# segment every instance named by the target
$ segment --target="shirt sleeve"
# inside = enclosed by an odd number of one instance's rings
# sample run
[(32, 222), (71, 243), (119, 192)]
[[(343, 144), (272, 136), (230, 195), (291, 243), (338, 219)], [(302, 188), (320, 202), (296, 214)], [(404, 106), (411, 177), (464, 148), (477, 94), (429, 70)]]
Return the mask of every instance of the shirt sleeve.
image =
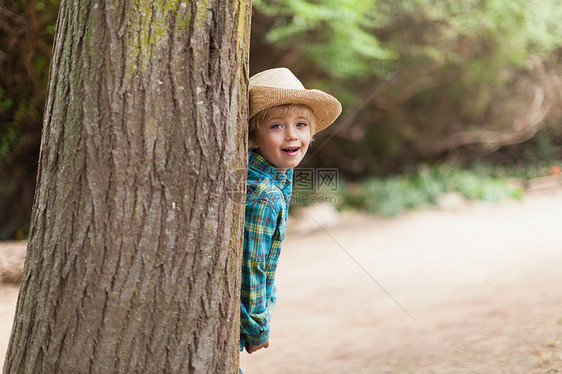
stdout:
[(241, 308), (241, 333), (245, 338), (247, 342), (253, 345), (259, 345), (265, 343), (269, 338), (269, 323), (275, 297), (275, 290), (271, 290), (268, 296), (267, 288), (266, 259), (271, 246), (277, 223), (277, 214), (275, 208), (266, 200), (258, 199), (252, 201), (248, 201), (246, 205), (245, 218), (244, 251), (242, 263)]

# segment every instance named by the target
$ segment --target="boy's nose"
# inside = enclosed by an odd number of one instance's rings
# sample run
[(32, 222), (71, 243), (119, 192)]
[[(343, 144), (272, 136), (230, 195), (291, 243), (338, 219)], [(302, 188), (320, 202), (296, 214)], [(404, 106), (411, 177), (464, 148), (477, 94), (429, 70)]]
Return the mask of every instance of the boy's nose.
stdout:
[(289, 127), (287, 128), (286, 137), (288, 139), (295, 139), (296, 137), (296, 131), (293, 127)]

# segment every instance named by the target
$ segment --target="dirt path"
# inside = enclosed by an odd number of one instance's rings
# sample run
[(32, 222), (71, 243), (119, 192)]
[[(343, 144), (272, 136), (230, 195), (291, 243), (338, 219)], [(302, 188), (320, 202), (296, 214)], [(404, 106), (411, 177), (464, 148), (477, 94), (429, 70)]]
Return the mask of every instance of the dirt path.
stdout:
[[(307, 374), (354, 373), (358, 374), (385, 373), (562, 373), (562, 191), (536, 196), (531, 195), (521, 202), (508, 202), (495, 206), (479, 203), (454, 212), (424, 211), (389, 220), (346, 218), (342, 225), (299, 237), (289, 237), (285, 242), (278, 274), (279, 300), (274, 317), (270, 348), (251, 355), (245, 353), (240, 357), (244, 374), (302, 373)], [(4, 356), (17, 295), (15, 287), (1, 287), (0, 292), (0, 357)]]
[(496, 206), (480, 204), (455, 212), (426, 211), (387, 221), (370, 220), (320, 232), (301, 238), (289, 238), (285, 244), (278, 275), (279, 301), (274, 319), (270, 348), (251, 355), (242, 354), (242, 367), (245, 374), (272, 373), (522, 373), (562, 373), (562, 194), (558, 192), (547, 195), (530, 196), (522, 202), (509, 202)]

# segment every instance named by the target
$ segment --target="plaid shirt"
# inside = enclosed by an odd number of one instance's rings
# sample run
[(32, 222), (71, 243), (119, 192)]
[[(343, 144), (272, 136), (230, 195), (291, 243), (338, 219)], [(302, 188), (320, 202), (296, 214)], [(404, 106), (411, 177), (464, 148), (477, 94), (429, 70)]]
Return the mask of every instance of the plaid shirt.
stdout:
[(285, 232), (289, 201), (291, 194), (293, 169), (288, 169), (285, 173), (281, 173), (259, 154), (250, 151), (249, 158), (246, 204), (245, 215), (244, 248), (242, 264), (241, 303), (241, 322), (240, 351), (242, 351), (246, 343), (257, 345), (263, 344), (269, 339), (270, 321), (276, 299), (276, 293), (274, 281), (282, 241), (285, 237)]

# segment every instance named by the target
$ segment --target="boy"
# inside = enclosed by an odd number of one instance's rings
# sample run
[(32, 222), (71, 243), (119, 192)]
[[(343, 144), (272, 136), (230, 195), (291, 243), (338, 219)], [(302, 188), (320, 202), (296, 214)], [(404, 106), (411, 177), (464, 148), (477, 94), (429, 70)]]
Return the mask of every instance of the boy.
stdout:
[(341, 114), (341, 105), (337, 99), (322, 91), (305, 89), (301, 82), (286, 68), (278, 68), (264, 71), (250, 78), (249, 89), (250, 102), (249, 159), (245, 218), (244, 249), (242, 267), (240, 352), (245, 348), (250, 354), (262, 348), (268, 348), (269, 344), (270, 319), (276, 299), (274, 280), (282, 241), (285, 237), (285, 231), (289, 202), (292, 190), (292, 181), (293, 169), (300, 163), (307, 151), (313, 135), (329, 126)]

